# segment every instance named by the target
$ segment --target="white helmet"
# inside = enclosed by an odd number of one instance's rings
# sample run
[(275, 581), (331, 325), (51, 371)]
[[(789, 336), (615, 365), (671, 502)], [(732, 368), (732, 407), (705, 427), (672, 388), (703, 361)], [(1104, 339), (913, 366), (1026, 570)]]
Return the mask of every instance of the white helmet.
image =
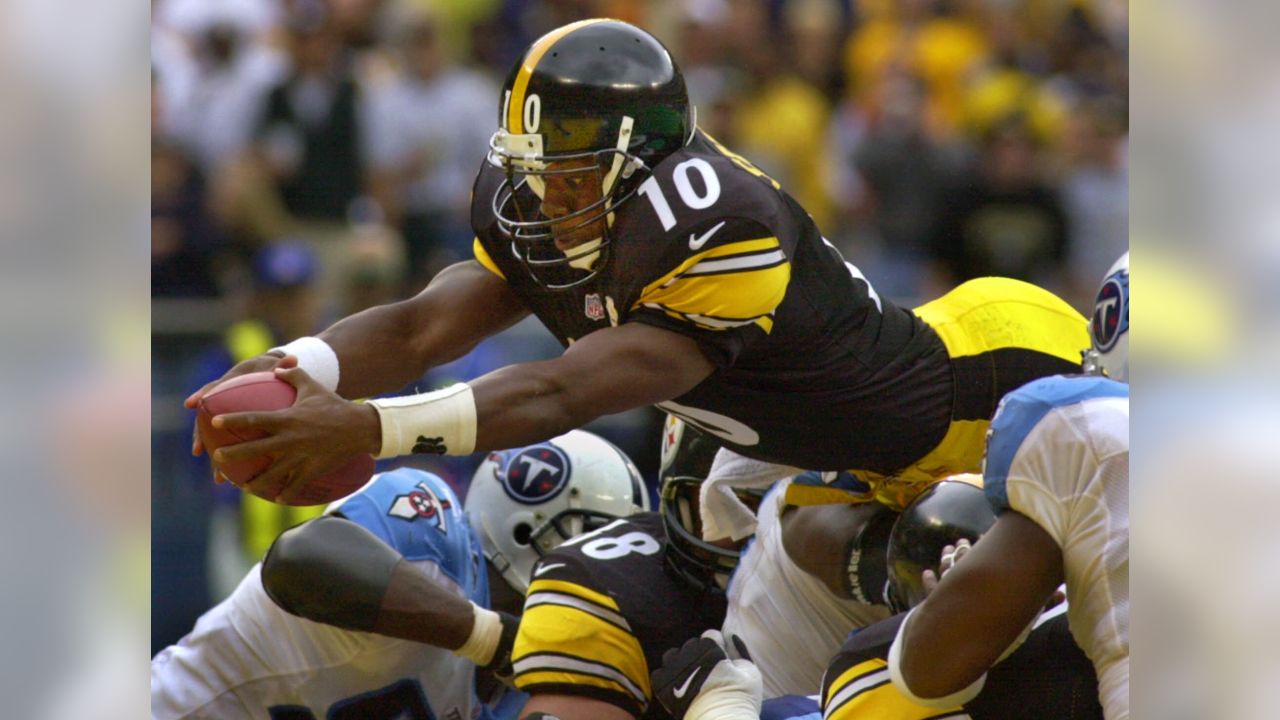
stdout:
[(1090, 374), (1104, 375), (1120, 382), (1128, 382), (1129, 280), (1129, 253), (1125, 252), (1116, 262), (1107, 273), (1097, 294), (1090, 329), (1092, 347), (1084, 353), (1083, 372)]
[(648, 494), (637, 468), (623, 451), (602, 438), (583, 430), (574, 430), (551, 440), (524, 447), (490, 453), (474, 474), (464, 502), (471, 524), (480, 536), (486, 557), (513, 588), (523, 595), (527, 590), (534, 566), (542, 556), (573, 536), (604, 526), (614, 519), (649, 510)]

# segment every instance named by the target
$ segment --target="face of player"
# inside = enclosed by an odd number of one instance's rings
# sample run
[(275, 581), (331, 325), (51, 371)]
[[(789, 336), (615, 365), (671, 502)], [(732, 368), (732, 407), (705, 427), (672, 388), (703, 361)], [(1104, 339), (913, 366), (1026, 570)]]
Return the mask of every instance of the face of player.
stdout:
[[(603, 172), (594, 160), (588, 158), (550, 163), (548, 169), (553, 172), (544, 176), (545, 188), (541, 209), (544, 216), (553, 220), (567, 216), (600, 201), (603, 195), (602, 184)], [(594, 212), (585, 217), (573, 218), (552, 225), (552, 232), (557, 248), (563, 252), (603, 236), (607, 220), (602, 215), (593, 221), (589, 219), (598, 214)]]

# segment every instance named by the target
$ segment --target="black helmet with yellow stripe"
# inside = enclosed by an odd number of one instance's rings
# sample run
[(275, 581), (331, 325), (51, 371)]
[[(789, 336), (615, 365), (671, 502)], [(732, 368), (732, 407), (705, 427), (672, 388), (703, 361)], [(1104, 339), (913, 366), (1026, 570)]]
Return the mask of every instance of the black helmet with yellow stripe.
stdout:
[[(653, 166), (692, 139), (694, 120), (683, 77), (666, 48), (647, 32), (619, 20), (590, 19), (563, 26), (538, 39), (513, 67), (505, 83), (500, 106), (499, 129), (490, 142), (489, 162), (505, 171), (508, 177), (491, 199), (499, 227), (512, 239), (513, 250), (540, 284), (551, 289), (571, 288), (593, 277), (607, 259), (609, 215), (634, 194)], [(540, 205), (549, 177), (588, 179), (601, 189), (599, 199), (554, 219), (544, 216)], [(606, 219), (601, 237), (565, 253), (555, 246), (552, 224), (584, 226)]]

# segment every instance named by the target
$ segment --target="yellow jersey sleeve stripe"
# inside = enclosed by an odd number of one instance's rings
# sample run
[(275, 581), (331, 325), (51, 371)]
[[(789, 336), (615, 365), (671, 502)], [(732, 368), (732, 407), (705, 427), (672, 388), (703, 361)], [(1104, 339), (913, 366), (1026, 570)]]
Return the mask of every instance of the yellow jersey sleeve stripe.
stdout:
[(714, 247), (691, 256), (678, 265), (673, 269), (646, 286), (641, 293), (642, 298), (663, 285), (669, 282), (704, 260), (772, 251), (781, 247), (776, 237), (763, 238), (736, 242)]
[[(574, 607), (550, 604), (540, 604), (526, 609), (522, 616), (512, 655), (517, 687), (524, 687), (534, 682), (527, 675), (537, 672), (548, 672), (567, 675), (590, 673), (598, 679), (608, 678), (622, 686), (643, 704), (651, 694), (648, 666), (639, 640), (629, 632), (590, 613)], [(575, 682), (569, 679), (558, 682)]]
[(505, 281), (505, 276), (497, 266), (481, 243), (476, 237), (473, 241), (473, 255), (478, 262), (487, 269)]
[[(780, 264), (704, 275), (685, 274), (668, 285), (658, 287), (642, 295), (636, 305), (678, 314), (699, 324), (717, 326), (719, 322), (749, 324), (773, 313), (784, 298), (790, 281), (791, 265), (783, 259)], [(772, 329), (771, 318), (765, 328), (767, 332)]]
[(887, 663), (881, 659), (873, 659), (856, 664), (842, 672), (833, 682), (829, 683), (824, 698), (824, 705), (830, 705), (832, 696), (852, 682), (865, 676), (877, 673), (887, 668)]
[(651, 303), (645, 303), (640, 307), (661, 312), (675, 319), (692, 323), (709, 330), (723, 330), (753, 324), (760, 325), (767, 333), (771, 330), (773, 322), (771, 314), (748, 318), (720, 318), (692, 313), (681, 313), (659, 304)]
[(517, 687), (522, 689), (540, 684), (554, 684), (587, 685), (613, 690), (626, 695), (631, 700), (642, 706), (647, 705), (648, 699), (647, 693), (614, 667), (554, 653), (544, 653), (524, 658), (513, 665), (516, 675)]
[(828, 688), (823, 705), (823, 720), (932, 720), (944, 718), (968, 718), (961, 707), (942, 711), (913, 703), (892, 685), (886, 662), (877, 658), (860, 663), (843, 672)]
[(539, 592), (556, 592), (579, 597), (615, 612), (621, 612), (615, 600), (606, 594), (597, 592), (572, 582), (561, 580), (544, 579), (535, 581), (530, 585), (527, 596)]
[(530, 48), (523, 61), (513, 85), (507, 108), (507, 131), (513, 134), (522, 134), (527, 132), (523, 125), (525, 97), (532, 74), (540, 60), (561, 38), (582, 27), (604, 21), (604, 19), (597, 18), (575, 22), (556, 29), (539, 38)]
[(574, 608), (591, 614), (627, 632), (632, 632), (629, 624), (621, 614), (600, 606), (592, 602), (573, 595), (546, 591), (542, 591), (528, 595), (525, 602), (525, 610), (542, 604), (559, 605)]

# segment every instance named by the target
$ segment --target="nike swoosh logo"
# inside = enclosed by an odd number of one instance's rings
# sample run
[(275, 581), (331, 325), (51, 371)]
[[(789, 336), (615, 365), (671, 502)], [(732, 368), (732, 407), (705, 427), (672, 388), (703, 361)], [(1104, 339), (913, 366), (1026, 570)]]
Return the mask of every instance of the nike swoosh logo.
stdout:
[(565, 563), (552, 563), (554, 564), (543, 565), (534, 570), (533, 576), (537, 577), (540, 576), (545, 572), (555, 568), (564, 567)]
[(710, 238), (713, 235), (726, 224), (726, 221), (722, 221), (704, 233), (700, 236), (690, 233), (689, 248), (692, 250), (699, 250)]
[(676, 699), (681, 699), (687, 692), (691, 683), (698, 674), (702, 668), (699, 667), (695, 669), (693, 673), (679, 686), (673, 690), (673, 694)]

